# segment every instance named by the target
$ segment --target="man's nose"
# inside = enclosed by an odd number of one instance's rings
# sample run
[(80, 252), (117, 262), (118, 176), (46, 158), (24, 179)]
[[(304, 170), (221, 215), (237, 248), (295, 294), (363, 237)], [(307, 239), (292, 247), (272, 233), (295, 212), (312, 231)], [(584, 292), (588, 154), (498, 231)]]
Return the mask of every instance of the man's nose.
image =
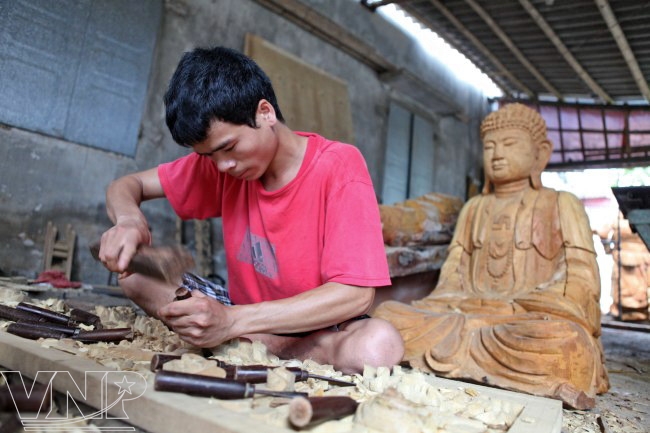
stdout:
[(217, 167), (220, 172), (226, 172), (234, 167), (235, 167), (236, 163), (234, 160), (230, 159), (221, 159), (217, 161)]

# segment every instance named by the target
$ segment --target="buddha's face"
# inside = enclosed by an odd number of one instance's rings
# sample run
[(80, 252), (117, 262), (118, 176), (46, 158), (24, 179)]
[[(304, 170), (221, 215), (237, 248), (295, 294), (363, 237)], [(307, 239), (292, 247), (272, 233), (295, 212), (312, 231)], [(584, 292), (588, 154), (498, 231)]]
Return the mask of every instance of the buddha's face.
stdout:
[(529, 131), (517, 128), (510, 128), (490, 131), (486, 133), (483, 140), (484, 146), (484, 168), (487, 178), (495, 185), (506, 184), (524, 179), (528, 179), (533, 171), (537, 162), (537, 150), (533, 143)]

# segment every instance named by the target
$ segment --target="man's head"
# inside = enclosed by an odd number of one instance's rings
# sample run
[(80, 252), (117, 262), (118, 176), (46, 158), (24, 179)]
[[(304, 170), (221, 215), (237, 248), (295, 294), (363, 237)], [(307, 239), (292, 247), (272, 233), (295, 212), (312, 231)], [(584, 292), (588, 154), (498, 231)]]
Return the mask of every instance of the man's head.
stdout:
[(171, 80), (164, 98), (166, 109), (166, 123), (175, 141), (181, 145), (190, 147), (205, 140), (211, 125), (214, 120), (257, 128), (256, 115), (260, 100), (266, 100), (271, 104), (279, 121), (283, 120), (270, 79), (253, 60), (234, 50), (222, 47), (217, 47), (210, 49), (198, 48), (184, 54)]
[(481, 137), (484, 147), (484, 167), (486, 175), (486, 180), (483, 192), (488, 194), (491, 184), (507, 183), (523, 179), (528, 177), (533, 188), (537, 189), (541, 188), (541, 173), (548, 162), (552, 149), (552, 144), (547, 138), (545, 122), (538, 112), (522, 104), (515, 103), (509, 104), (490, 114), (484, 119), (481, 125)]

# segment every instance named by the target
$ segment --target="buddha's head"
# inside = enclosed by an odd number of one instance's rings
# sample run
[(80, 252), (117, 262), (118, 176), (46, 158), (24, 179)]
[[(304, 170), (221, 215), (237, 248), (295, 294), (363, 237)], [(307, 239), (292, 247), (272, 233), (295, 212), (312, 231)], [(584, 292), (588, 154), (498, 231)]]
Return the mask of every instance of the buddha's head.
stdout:
[(481, 125), (481, 138), (483, 142), (484, 154), (485, 185), (482, 193), (489, 193), (492, 185), (501, 185), (519, 181), (528, 178), (532, 187), (536, 189), (542, 188), (541, 174), (551, 156), (552, 144), (547, 138), (545, 121), (538, 112), (520, 103), (513, 103), (504, 106), (498, 110), (489, 114), (483, 121)]

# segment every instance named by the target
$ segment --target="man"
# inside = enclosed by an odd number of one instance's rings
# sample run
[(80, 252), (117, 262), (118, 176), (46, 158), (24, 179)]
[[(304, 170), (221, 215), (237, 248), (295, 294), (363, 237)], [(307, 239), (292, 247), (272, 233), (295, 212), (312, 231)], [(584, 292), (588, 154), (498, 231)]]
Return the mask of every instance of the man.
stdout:
[(370, 318), (360, 319), (372, 305), (375, 287), (390, 284), (375, 193), (363, 157), (355, 147), (325, 139), (315, 134), (294, 132), (285, 125), (268, 76), (250, 59), (234, 50), (218, 47), (210, 50), (200, 49), (184, 54), (165, 94), (166, 122), (175, 141), (194, 152), (173, 162), (116, 180), (107, 189), (107, 209), (114, 226), (102, 235), (100, 258), (109, 270), (123, 272), (139, 246), (152, 242), (147, 222), (138, 205), (145, 200), (166, 197), (178, 215), (184, 219), (222, 217), (229, 278), (228, 293), (204, 280), (185, 276), (182, 284), (193, 292), (189, 299), (173, 302), (176, 285), (163, 285), (136, 273), (119, 280), (125, 294), (150, 314), (160, 318), (188, 343), (207, 348), (238, 337), (263, 341), (271, 352), (283, 358), (313, 359), (349, 373), (362, 371), (364, 365), (389, 366), (401, 360), (404, 345), (398, 332), (386, 321)]
[(546, 124), (538, 112), (521, 104), (509, 104), (487, 116), (481, 124), (486, 182), (482, 195), (472, 198), (462, 209), (437, 286), (428, 296), (409, 305), (389, 301), (379, 306), (375, 314), (390, 321), (399, 329), (405, 341), (405, 358), (413, 365), (446, 377), (461, 378), (560, 399), (572, 407), (582, 409), (594, 407), (594, 395), (607, 391), (609, 385), (600, 342), (599, 276), (589, 223), (582, 204), (574, 195), (542, 187), (541, 174), (551, 155), (552, 145), (546, 135)]

